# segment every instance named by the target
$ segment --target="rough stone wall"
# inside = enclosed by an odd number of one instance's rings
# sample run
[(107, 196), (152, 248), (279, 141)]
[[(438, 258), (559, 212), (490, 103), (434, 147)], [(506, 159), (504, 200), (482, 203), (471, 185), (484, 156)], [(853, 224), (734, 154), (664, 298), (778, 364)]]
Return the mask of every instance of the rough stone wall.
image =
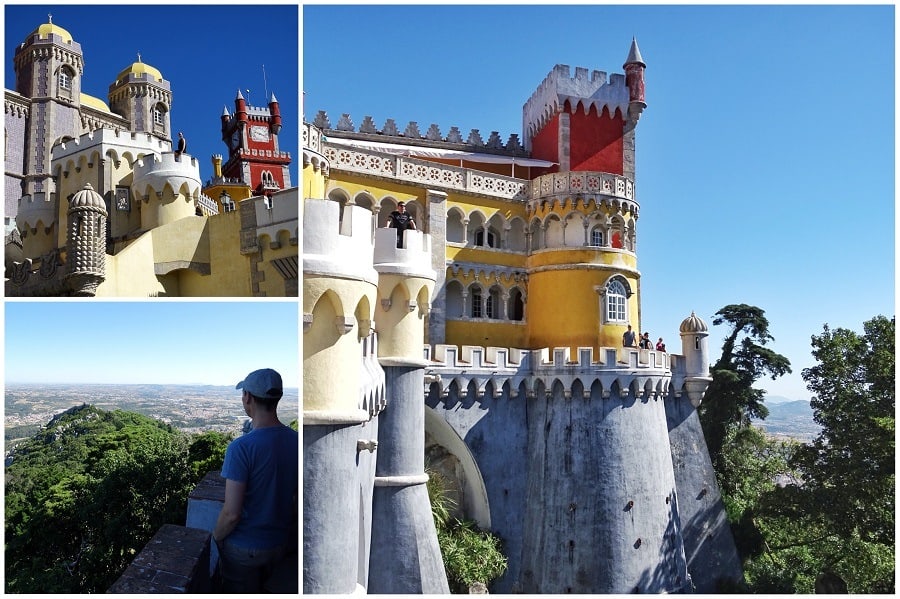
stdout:
[(673, 466), (678, 494), (686, 556), (695, 591), (701, 593), (717, 593), (719, 580), (739, 581), (743, 578), (742, 569), (720, 494), (697, 412), (685, 396), (679, 399), (667, 401), (666, 412)]
[(487, 392), (479, 398), (472, 389), (463, 399), (454, 391), (442, 398), (438, 385), (433, 385), (426, 399), (426, 406), (433, 410), (457, 432), (468, 448), (481, 473), (490, 508), (491, 531), (502, 540), (504, 553), (508, 556), (508, 571), (491, 585), (492, 593), (510, 593), (520, 572), (523, 531), (523, 517), (526, 501), (526, 477), (528, 454), (526, 423), (525, 395), (510, 399), (507, 386), (498, 398)]

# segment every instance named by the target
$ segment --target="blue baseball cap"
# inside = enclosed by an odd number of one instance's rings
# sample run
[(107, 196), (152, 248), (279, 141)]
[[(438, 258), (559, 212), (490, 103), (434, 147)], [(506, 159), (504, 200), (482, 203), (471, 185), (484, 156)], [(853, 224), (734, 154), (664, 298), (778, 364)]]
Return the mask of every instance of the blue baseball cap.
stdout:
[(254, 371), (248, 374), (243, 381), (239, 382), (235, 388), (244, 390), (256, 397), (261, 399), (278, 400), (283, 396), (283, 390), (282, 379), (279, 373), (275, 370), (266, 368)]

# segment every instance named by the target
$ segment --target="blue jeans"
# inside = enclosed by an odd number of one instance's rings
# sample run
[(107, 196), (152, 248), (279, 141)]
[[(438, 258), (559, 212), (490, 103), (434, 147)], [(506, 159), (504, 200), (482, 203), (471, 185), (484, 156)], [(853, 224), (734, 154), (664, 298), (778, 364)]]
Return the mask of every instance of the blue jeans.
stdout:
[(267, 581), (277, 574), (276, 569), (286, 553), (286, 548), (282, 546), (269, 549), (253, 549), (241, 547), (233, 544), (226, 539), (219, 547), (219, 561), (222, 578), (222, 591), (226, 593), (260, 593), (265, 589)]

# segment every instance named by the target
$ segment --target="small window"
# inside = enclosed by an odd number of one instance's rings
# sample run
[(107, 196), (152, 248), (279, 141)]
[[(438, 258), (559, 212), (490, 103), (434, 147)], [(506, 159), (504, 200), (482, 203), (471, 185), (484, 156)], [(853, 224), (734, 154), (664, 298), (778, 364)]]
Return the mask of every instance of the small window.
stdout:
[(155, 106), (153, 110), (153, 118), (154, 124), (159, 125), (164, 125), (164, 112), (159, 106)]
[(590, 245), (596, 247), (603, 247), (603, 232), (598, 228), (596, 228), (591, 231)]
[(59, 85), (61, 89), (67, 90), (71, 90), (72, 83), (72, 79), (69, 73), (65, 69), (61, 69), (59, 73)]

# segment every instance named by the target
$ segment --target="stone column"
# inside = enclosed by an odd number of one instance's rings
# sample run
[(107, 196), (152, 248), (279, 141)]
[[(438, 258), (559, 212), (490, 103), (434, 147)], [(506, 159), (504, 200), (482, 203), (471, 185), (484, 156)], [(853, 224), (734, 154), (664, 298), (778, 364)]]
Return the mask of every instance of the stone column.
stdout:
[(445, 288), (446, 272), (446, 226), (447, 216), (446, 212), (447, 194), (443, 192), (434, 190), (427, 190), (426, 200), (428, 223), (428, 232), (431, 236), (431, 265), (435, 272), (436, 278), (431, 308), (429, 315), (426, 343), (432, 345), (445, 343), (446, 311), (446, 292)]

